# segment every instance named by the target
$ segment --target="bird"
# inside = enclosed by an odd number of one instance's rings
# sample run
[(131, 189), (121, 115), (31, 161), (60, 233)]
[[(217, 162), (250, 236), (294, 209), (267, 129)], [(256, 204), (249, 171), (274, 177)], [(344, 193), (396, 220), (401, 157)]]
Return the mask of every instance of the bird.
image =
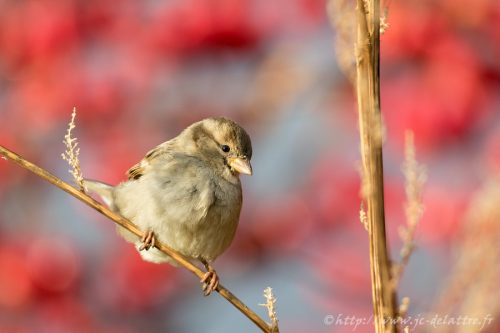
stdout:
[(243, 198), (240, 174), (253, 175), (252, 167), (250, 162), (252, 155), (252, 146), (250, 137), (244, 129), (234, 121), (224, 117), (211, 117), (191, 124), (177, 136), (157, 146), (148, 152), (142, 160), (127, 171), (128, 179), (114, 186), (96, 180), (84, 179), (84, 186), (86, 190), (99, 196), (110, 209), (135, 223), (143, 232), (142, 239), (124, 228), (117, 225), (117, 231), (125, 240), (134, 244), (143, 260), (155, 263), (167, 263), (177, 266), (176, 262), (169, 256), (154, 247), (156, 240), (179, 252), (193, 262), (200, 261), (207, 270), (201, 280), (204, 296), (210, 295), (219, 286), (219, 277), (213, 266), (214, 260), (226, 250), (232, 242), (238, 225)]

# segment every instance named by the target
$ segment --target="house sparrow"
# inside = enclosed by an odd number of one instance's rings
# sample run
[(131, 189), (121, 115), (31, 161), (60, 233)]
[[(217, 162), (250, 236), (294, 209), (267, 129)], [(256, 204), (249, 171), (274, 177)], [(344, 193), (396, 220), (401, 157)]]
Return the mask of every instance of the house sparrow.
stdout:
[(201, 261), (208, 270), (202, 280), (204, 293), (208, 295), (217, 288), (219, 279), (211, 263), (228, 248), (234, 237), (242, 204), (242, 191), (239, 177), (240, 173), (252, 175), (250, 160), (252, 155), (251, 139), (243, 128), (231, 120), (219, 117), (205, 119), (189, 126), (176, 137), (161, 144), (147, 153), (141, 161), (128, 170), (128, 180), (114, 187), (97, 181), (85, 180), (84, 185), (87, 190), (98, 194), (111, 209), (132, 221), (144, 231), (144, 237), (140, 239), (122, 227), (117, 227), (118, 232), (128, 241), (134, 243), (143, 259), (155, 263), (167, 262), (176, 266), (175, 260), (153, 247), (156, 239), (189, 258)]

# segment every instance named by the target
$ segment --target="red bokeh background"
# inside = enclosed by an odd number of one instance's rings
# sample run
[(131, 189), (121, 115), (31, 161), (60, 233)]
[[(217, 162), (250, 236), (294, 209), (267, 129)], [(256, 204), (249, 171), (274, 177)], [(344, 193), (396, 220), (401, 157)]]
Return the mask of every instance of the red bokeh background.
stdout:
[[(358, 133), (353, 90), (335, 63), (335, 37), (326, 15), (324, 0), (239, 0), (135, 1), (21, 0), (0, 2), (0, 143), (65, 179), (71, 179), (61, 155), (63, 138), (73, 106), (78, 107), (76, 135), (80, 141), (83, 175), (115, 184), (124, 180), (124, 172), (154, 146), (170, 138), (194, 121), (213, 115), (229, 116), (243, 125), (251, 135), (255, 153), (253, 159), (255, 175), (244, 179), (245, 202), (237, 237), (229, 251), (216, 262), (223, 283), (263, 316), (261, 291), (270, 284), (278, 297), (278, 313), (283, 332), (348, 332), (354, 327), (323, 324), (324, 315), (340, 313), (362, 317), (372, 313), (367, 238), (359, 219)], [(428, 182), (424, 195), (425, 213), (417, 233), (418, 248), (411, 260), (399, 294), (411, 296), (413, 313), (426, 312), (431, 306), (450, 268), (450, 249), (456, 244), (470, 200), (484, 181), (500, 171), (500, 3), (494, 0), (428, 1), (392, 1), (389, 10), (389, 29), (381, 36), (382, 108), (387, 134), (384, 155), (388, 233), (394, 257), (401, 245), (397, 232), (398, 225), (404, 224), (404, 180), (400, 167), (404, 157), (404, 134), (409, 128), (415, 132), (417, 158), (428, 167)], [(143, 262), (132, 247), (116, 236), (111, 223), (70, 197), (10, 163), (0, 159), (0, 332), (225, 332), (254, 331), (252, 324), (216, 295), (203, 299), (196, 279), (180, 269)], [(355, 330), (369, 333), (373, 327), (361, 326)]]

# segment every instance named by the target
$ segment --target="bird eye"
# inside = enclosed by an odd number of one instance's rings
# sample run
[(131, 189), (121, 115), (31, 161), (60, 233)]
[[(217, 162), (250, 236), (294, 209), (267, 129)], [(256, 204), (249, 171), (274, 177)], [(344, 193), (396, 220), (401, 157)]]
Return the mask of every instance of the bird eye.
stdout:
[(226, 153), (230, 151), (230, 147), (227, 145), (222, 145), (221, 147), (222, 151)]

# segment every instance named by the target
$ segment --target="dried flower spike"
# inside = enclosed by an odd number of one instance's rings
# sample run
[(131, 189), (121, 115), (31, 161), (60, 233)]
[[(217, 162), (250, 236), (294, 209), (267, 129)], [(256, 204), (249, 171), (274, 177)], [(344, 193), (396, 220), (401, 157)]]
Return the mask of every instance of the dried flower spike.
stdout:
[(272, 291), (272, 287), (267, 287), (264, 291), (264, 296), (266, 299), (266, 303), (264, 304), (258, 304), (265, 307), (266, 307), (268, 311), (268, 315), (271, 320), (271, 325), (270, 323), (271, 331), (276, 333), (279, 332), (278, 324), (278, 320), (275, 307), (276, 299)]
[(406, 225), (399, 228), (400, 237), (403, 242), (403, 246), (400, 252), (400, 262), (394, 266), (393, 277), (394, 288), (398, 284), (404, 269), (407, 264), (412, 253), (415, 247), (414, 240), (416, 228), (422, 216), (424, 209), (422, 198), (422, 192), (427, 176), (425, 167), (417, 162), (416, 157), (413, 133), (409, 131), (406, 134), (405, 161), (402, 168), (405, 178), (405, 183), (406, 201), (405, 205)]
[(380, 18), (380, 34), (383, 34), (389, 29), (390, 25), (387, 19), (387, 15), (386, 17), (385, 15)]
[(403, 318), (406, 317), (410, 304), (410, 298), (408, 297), (403, 297), (401, 301), (401, 303), (399, 307), (399, 317)]
[(62, 159), (67, 161), (71, 168), (68, 172), (72, 175), (75, 182), (79, 186), (80, 191), (85, 192), (83, 184), (83, 177), (80, 166), (79, 157), (78, 159), (79, 153), (78, 143), (76, 138), (72, 138), (71, 134), (72, 130), (76, 127), (75, 123), (76, 111), (76, 106), (73, 110), (66, 134), (63, 141), (66, 147), (66, 151), (61, 154)]
[(359, 214), (360, 221), (364, 227), (367, 232), (369, 227), (368, 223), (368, 219), (364, 206), (363, 202), (361, 202)]

